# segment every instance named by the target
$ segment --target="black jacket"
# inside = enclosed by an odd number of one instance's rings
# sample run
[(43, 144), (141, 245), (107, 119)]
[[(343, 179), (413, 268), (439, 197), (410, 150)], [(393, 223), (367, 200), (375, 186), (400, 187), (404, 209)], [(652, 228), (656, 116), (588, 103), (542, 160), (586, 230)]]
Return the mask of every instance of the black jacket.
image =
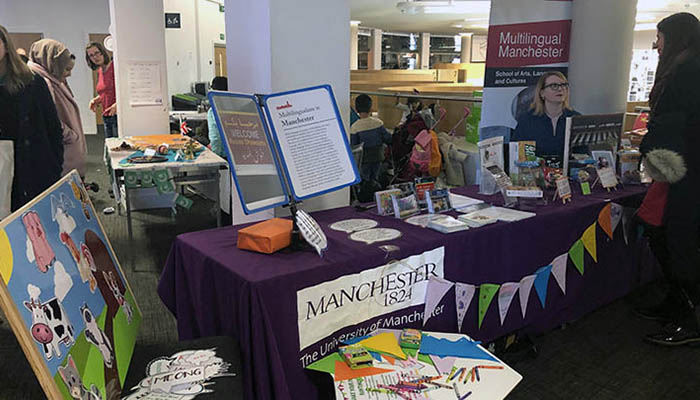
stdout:
[(699, 217), (700, 199), (698, 189), (700, 182), (700, 157), (697, 153), (700, 149), (700, 60), (696, 57), (691, 57), (677, 68), (660, 97), (650, 117), (648, 124), (648, 132), (641, 144), (640, 149), (643, 155), (655, 149), (664, 149), (673, 151), (681, 155), (687, 168), (685, 176), (679, 181), (670, 186), (665, 216), (667, 223), (680, 222), (684, 224), (691, 223)]
[(36, 75), (20, 94), (10, 96), (2, 85), (0, 88), (0, 140), (12, 140), (14, 144), (14, 176), (12, 190), (12, 211), (16, 210), (41, 193), (60, 179), (63, 161), (63, 149), (61, 124), (52, 98), (44, 79)]

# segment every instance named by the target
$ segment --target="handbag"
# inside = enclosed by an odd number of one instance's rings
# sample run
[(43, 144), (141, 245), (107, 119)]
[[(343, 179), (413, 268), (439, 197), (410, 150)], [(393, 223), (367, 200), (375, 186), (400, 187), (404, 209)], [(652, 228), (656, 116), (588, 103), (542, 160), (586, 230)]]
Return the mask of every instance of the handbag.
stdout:
[(12, 187), (14, 172), (14, 143), (10, 140), (0, 140), (0, 221), (11, 213), (11, 201)]
[(670, 184), (665, 182), (654, 181), (647, 192), (637, 213), (638, 217), (648, 224), (654, 226), (662, 226), (667, 202)]

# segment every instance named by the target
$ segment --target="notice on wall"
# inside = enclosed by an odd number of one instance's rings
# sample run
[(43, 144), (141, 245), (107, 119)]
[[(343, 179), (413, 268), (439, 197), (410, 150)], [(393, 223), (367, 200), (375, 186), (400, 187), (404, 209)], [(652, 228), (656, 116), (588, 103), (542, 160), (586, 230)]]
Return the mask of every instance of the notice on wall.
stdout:
[(265, 98), (265, 109), (280, 150), (282, 162), (289, 179), (294, 197), (298, 199), (302, 199), (332, 191), (358, 182), (359, 178), (342, 122), (329, 86), (320, 86), (302, 90), (270, 95)]
[(444, 246), (388, 264), (302, 289), (297, 292), (299, 342), (301, 350), (345, 327), (360, 323), (375, 317), (417, 305), (424, 304), (428, 280), (432, 277), (444, 277)]
[(571, 1), (563, 1), (520, 0), (516, 4), (508, 0), (493, 0), (491, 7), (484, 85), (483, 105), (480, 126), (480, 140), (503, 135), (506, 144), (510, 141), (510, 133), (517, 125), (518, 118), (529, 110), (535, 95), (535, 86), (540, 76), (549, 71), (558, 71), (566, 75), (568, 70), (569, 47), (571, 24)]
[(128, 80), (129, 102), (129, 106), (163, 106), (163, 96), (161, 84), (161, 62), (128, 62)]

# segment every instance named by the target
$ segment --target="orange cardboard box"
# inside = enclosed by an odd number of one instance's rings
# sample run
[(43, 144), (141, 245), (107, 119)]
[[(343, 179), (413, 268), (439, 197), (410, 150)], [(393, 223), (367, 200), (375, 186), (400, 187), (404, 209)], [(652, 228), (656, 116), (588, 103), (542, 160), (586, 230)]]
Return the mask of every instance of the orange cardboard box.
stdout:
[(290, 219), (273, 218), (265, 221), (239, 230), (238, 235), (237, 247), (240, 249), (249, 250), (269, 254), (273, 253), (290, 245), (291, 241), (291, 234), (293, 227), (293, 223)]

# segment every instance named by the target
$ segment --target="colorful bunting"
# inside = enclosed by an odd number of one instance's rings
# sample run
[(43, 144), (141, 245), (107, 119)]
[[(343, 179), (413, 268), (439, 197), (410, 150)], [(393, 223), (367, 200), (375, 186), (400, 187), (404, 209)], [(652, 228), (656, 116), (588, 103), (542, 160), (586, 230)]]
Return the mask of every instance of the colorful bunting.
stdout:
[(611, 240), (613, 238), (613, 234), (611, 214), (611, 209), (612, 203), (608, 203), (600, 212), (598, 218), (598, 223), (603, 230), (608, 236)]
[(581, 239), (583, 242), (585, 248), (589, 253), (592, 257), (595, 262), (597, 262), (596, 233), (595, 227), (597, 226), (595, 222), (590, 226), (588, 227), (582, 236)]
[(425, 303), (423, 324), (424, 326), (446, 293), (454, 284), (454, 283), (439, 277), (431, 277), (428, 283), (426, 291), (426, 298)]
[(456, 357), (448, 356), (442, 357), (435, 355), (430, 355), (430, 359), (431, 359), (439, 374), (446, 375), (450, 373), (452, 367), (457, 359)]
[(534, 273), (536, 277), (534, 281), (534, 286), (539, 298), (543, 308), (545, 307), (547, 290), (548, 283), (552, 266), (548, 265), (540, 268)]
[(478, 324), (479, 330), (482, 324), (483, 319), (495, 295), (500, 287), (501, 286), (497, 284), (483, 283), (480, 286), (479, 302), (478, 319)]
[(501, 325), (503, 325), (506, 316), (515, 294), (519, 287), (518, 283), (509, 282), (503, 284), (499, 290), (498, 299), (499, 313)]
[(456, 309), (458, 325), (458, 332), (461, 331), (464, 318), (470, 306), (473, 296), (475, 292), (475, 286), (470, 284), (456, 282), (458, 283), (455, 283)]
[(523, 319), (525, 318), (527, 306), (529, 299), (530, 294), (536, 277), (535, 275), (530, 275), (521, 279), (520, 283), (519, 292), (519, 296), (521, 308), (522, 315)]
[(552, 273), (556, 281), (564, 294), (566, 294), (566, 273), (567, 257), (566, 253), (555, 258), (552, 262)]
[(577, 269), (582, 276), (584, 273), (584, 245), (582, 240), (577, 240), (574, 244), (569, 251), (569, 255), (572, 261)]
[(620, 205), (612, 202), (611, 207), (611, 230), (614, 232), (620, 221), (622, 217), (624, 208)]

